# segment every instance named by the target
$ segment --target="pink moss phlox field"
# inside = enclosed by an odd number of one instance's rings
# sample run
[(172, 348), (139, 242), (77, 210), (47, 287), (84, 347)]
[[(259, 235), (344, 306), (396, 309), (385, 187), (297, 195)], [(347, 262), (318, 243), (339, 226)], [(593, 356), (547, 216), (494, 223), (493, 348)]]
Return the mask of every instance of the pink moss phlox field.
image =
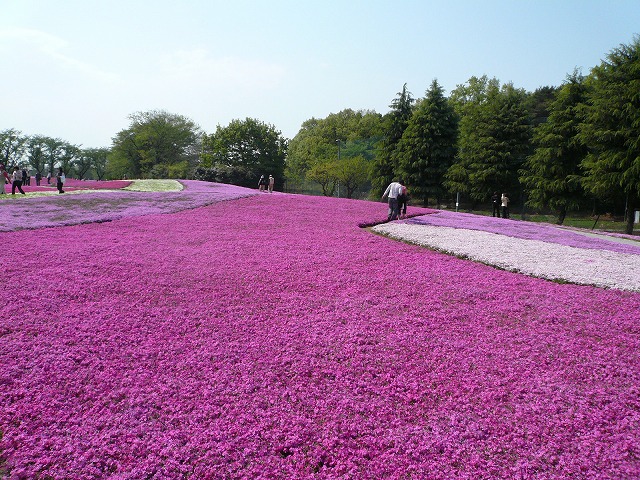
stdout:
[(61, 194), (53, 196), (22, 197), (0, 202), (0, 232), (7, 231), (110, 221), (126, 217), (165, 213), (171, 213), (206, 205), (211, 203), (254, 195), (258, 191), (236, 186), (196, 181), (180, 181), (184, 186), (184, 190), (165, 192), (142, 192), (121, 190), (111, 191), (100, 191), (81, 193), (71, 195)]
[[(435, 214), (408, 219), (406, 223), (449, 227), (483, 231), (525, 239), (538, 240), (581, 248), (607, 250), (622, 253), (629, 253), (636, 254), (640, 253), (640, 240), (636, 237), (637, 245), (615, 241), (615, 237), (609, 238), (596, 238), (588, 237), (579, 230), (563, 228), (549, 224), (522, 221), (446, 211), (441, 211)], [(627, 240), (633, 238), (626, 236)]]
[(627, 479), (640, 478), (640, 294), (556, 283), (503, 271), (372, 234), (356, 225), (385, 215), (385, 204), (318, 197), (262, 194), (164, 215), (148, 215), (67, 227), (1, 233), (4, 243), (27, 255), (19, 263), (7, 262), (0, 332), (0, 464), (10, 479), (166, 479), (187, 478), (378, 479)]
[[(107, 189), (112, 190), (125, 188), (131, 184), (131, 181), (120, 180), (108, 181), (86, 180), (80, 180), (69, 178), (65, 181), (64, 187), (65, 191), (86, 190), (96, 190)], [(33, 192), (48, 192), (57, 191), (55, 178), (53, 178), (50, 184), (47, 184), (46, 179), (41, 180), (40, 186), (36, 185), (35, 178), (33, 176), (30, 185), (23, 185), (22, 188), (26, 193)], [(12, 184), (5, 184), (5, 192), (10, 194), (12, 189)]]

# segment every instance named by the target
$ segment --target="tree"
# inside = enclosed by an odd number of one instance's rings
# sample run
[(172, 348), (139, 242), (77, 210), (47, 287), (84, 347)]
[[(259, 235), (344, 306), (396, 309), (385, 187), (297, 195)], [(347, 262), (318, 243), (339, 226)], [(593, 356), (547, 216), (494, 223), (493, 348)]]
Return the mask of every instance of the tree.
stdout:
[(298, 182), (311, 179), (308, 175), (313, 167), (321, 163), (333, 163), (337, 159), (357, 157), (363, 157), (369, 162), (373, 161), (377, 153), (377, 145), (382, 137), (382, 116), (374, 111), (346, 109), (337, 113), (333, 113), (323, 119), (311, 119), (304, 122), (301, 129), (289, 144), (286, 168), (287, 178)]
[(584, 78), (576, 69), (558, 91), (555, 99), (550, 105), (550, 113), (547, 121), (538, 125), (534, 130), (533, 143), (535, 147), (535, 153), (528, 158), (521, 172), (520, 180), (527, 192), (528, 198), (527, 204), (535, 208), (543, 209), (550, 208), (558, 213), (558, 224), (562, 224), (569, 209), (578, 209), (584, 199), (584, 191), (581, 184), (580, 165), (587, 153), (587, 149), (578, 137), (580, 121), (580, 117), (577, 113), (586, 100), (586, 87)]
[(60, 149), (60, 154), (58, 160), (58, 167), (61, 167), (67, 176), (76, 176), (75, 165), (81, 154), (81, 149), (79, 146), (64, 142)]
[(462, 113), (460, 123), (458, 157), (447, 173), (445, 185), (452, 192), (467, 192), (475, 201), (488, 201), (494, 191), (509, 192), (511, 198), (516, 197), (520, 192), (518, 173), (530, 151), (531, 128), (530, 115), (526, 107), (527, 93), (522, 89), (517, 89), (510, 83), (500, 86), (496, 80), (489, 81), (484, 76), (482, 80), (474, 79), (470, 90), (471, 96), (466, 99), (464, 91), (458, 92), (457, 99), (464, 98), (464, 103), (458, 104), (458, 108)]
[(426, 206), (429, 197), (435, 198), (438, 206), (445, 191), (443, 185), (444, 175), (455, 160), (457, 132), (457, 118), (453, 108), (445, 96), (443, 88), (434, 80), (426, 94), (426, 98), (419, 102), (397, 146), (393, 156), (399, 166), (400, 176), (403, 177), (414, 197), (422, 199)]
[(46, 165), (49, 171), (53, 176), (57, 164), (63, 152), (63, 149), (68, 143), (58, 138), (43, 137), (44, 147), (43, 151), (46, 161)]
[(379, 197), (383, 193), (387, 186), (398, 172), (398, 166), (395, 161), (394, 152), (404, 133), (412, 116), (413, 108), (415, 102), (405, 83), (402, 90), (392, 102), (390, 106), (391, 110), (383, 119), (383, 127), (384, 135), (379, 153), (374, 162), (372, 168), (372, 187), (374, 196)]
[(143, 178), (174, 175), (180, 178), (186, 177), (189, 170), (197, 165), (201, 148), (201, 141), (202, 133), (200, 127), (186, 117), (161, 110), (134, 113), (128, 117), (131, 121), (129, 128), (119, 132), (113, 139), (112, 153), (109, 157), (108, 171), (110, 176), (117, 177), (127, 176), (131, 178), (141, 177)]
[(634, 211), (640, 207), (640, 95), (640, 37), (636, 37), (631, 44), (621, 46), (611, 51), (607, 57), (600, 65), (593, 68), (587, 82), (589, 88), (580, 135), (583, 142), (588, 146), (589, 153), (581, 164), (585, 172), (584, 183), (585, 187), (598, 197), (605, 198), (619, 191), (626, 204), (625, 218), (627, 234), (633, 233)]
[(73, 165), (76, 177), (82, 179), (89, 175), (92, 171), (95, 172), (97, 179), (101, 180), (104, 178), (105, 170), (110, 149), (106, 148), (90, 148), (81, 150)]
[(346, 198), (351, 198), (356, 190), (369, 181), (370, 175), (370, 163), (361, 155), (356, 157), (348, 157), (335, 162), (332, 169), (336, 179), (340, 186), (344, 187), (346, 191)]
[(108, 162), (108, 158), (111, 152), (110, 148), (91, 148), (82, 150), (82, 157), (87, 164), (88, 164), (95, 174), (98, 180), (103, 180), (105, 176)]
[(28, 138), (27, 136), (22, 135), (22, 132), (14, 129), (8, 129), (0, 132), (0, 148), (1, 162), (8, 169), (12, 166), (19, 164), (24, 154)]
[(34, 135), (28, 138), (26, 149), (26, 155), (28, 163), (34, 170), (42, 175), (46, 168), (47, 158), (45, 153), (47, 149), (47, 143), (48, 137), (40, 135)]
[(322, 163), (319, 163), (310, 168), (307, 174), (307, 178), (312, 181), (317, 182), (321, 187), (324, 196), (332, 196), (334, 195), (337, 183), (337, 178), (335, 173), (334, 164), (336, 162), (326, 162)]
[(243, 173), (232, 179), (231, 183), (254, 188), (260, 175), (272, 175), (277, 179), (279, 186), (284, 178), (285, 161), (287, 149), (287, 141), (275, 127), (251, 118), (243, 120), (234, 120), (226, 127), (218, 126), (215, 133), (204, 137), (202, 155), (202, 165), (205, 169), (225, 167)]

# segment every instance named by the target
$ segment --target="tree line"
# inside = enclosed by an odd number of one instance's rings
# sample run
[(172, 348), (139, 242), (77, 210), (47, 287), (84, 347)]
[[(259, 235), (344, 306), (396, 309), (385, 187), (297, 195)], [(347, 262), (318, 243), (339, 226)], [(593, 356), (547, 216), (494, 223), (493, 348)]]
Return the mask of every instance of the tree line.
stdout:
[(312, 183), (325, 195), (379, 197), (388, 183), (401, 176), (410, 188), (414, 202), (442, 204), (456, 194), (476, 204), (488, 202), (493, 192), (508, 193), (514, 202), (530, 208), (555, 211), (561, 224), (569, 211), (589, 208), (595, 211), (624, 211), (628, 233), (633, 229), (633, 212), (640, 207), (640, 39), (614, 49), (586, 76), (574, 70), (560, 87), (545, 86), (531, 92), (486, 76), (472, 77), (447, 95), (435, 79), (421, 98), (415, 99), (405, 84), (391, 103), (385, 116), (374, 111), (346, 109), (322, 119), (313, 118), (304, 122), (295, 137), (289, 141), (273, 126), (252, 118), (236, 120), (208, 135), (189, 118), (160, 110), (130, 114), (130, 126), (113, 136), (111, 148), (84, 149), (59, 139), (38, 135), (27, 136), (11, 128), (0, 133), (2, 160), (7, 167), (27, 165), (43, 175), (61, 165), (68, 174), (81, 178), (192, 178), (255, 187), (260, 175), (273, 175), (291, 191), (304, 191)]
[[(308, 120), (290, 144), (286, 173), (292, 178), (317, 180), (326, 194), (334, 193), (324, 185), (341, 182), (338, 166), (357, 156), (368, 161), (361, 163), (362, 177), (370, 182), (371, 198), (377, 198), (393, 179), (403, 178), (412, 192), (413, 200), (428, 204), (430, 200), (438, 204), (459, 194), (474, 203), (488, 202), (493, 192), (506, 193), (524, 207), (556, 212), (560, 224), (569, 211), (590, 209), (595, 212), (625, 211), (626, 232), (633, 232), (634, 211), (640, 207), (640, 49), (639, 38), (615, 49), (585, 77), (576, 69), (560, 87), (545, 86), (531, 93), (488, 76), (472, 77), (447, 95), (435, 79), (422, 98), (415, 100), (405, 84), (391, 103), (387, 115), (347, 110), (320, 120)], [(342, 142), (358, 149), (339, 152)]]

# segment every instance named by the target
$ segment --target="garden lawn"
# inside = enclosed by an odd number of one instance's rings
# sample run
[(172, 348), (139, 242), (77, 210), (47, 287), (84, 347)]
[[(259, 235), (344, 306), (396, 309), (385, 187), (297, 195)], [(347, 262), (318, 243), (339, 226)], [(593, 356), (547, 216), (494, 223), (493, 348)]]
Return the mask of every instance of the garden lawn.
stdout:
[(640, 474), (640, 293), (558, 283), (497, 269), (379, 236), (356, 226), (386, 214), (385, 204), (293, 195), (231, 192), (230, 200), (168, 214), (146, 213), (109, 222), (1, 233), (2, 242), (20, 255), (7, 258), (0, 335), (0, 450), (8, 478), (154, 478), (394, 478), (465, 479), (638, 478)]

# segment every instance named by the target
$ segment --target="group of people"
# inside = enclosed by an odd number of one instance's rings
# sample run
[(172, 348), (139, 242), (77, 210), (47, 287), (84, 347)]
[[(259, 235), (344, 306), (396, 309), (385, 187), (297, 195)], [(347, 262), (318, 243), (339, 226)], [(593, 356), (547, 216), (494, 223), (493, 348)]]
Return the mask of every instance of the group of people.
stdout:
[(261, 175), (258, 184), (259, 191), (265, 191), (266, 187), (271, 194), (273, 191), (275, 180), (273, 176), (271, 175), (270, 174), (267, 180), (264, 175)]
[[(395, 180), (389, 184), (381, 198), (383, 199), (388, 198), (388, 221), (406, 217), (407, 208), (408, 192), (404, 182), (401, 178), (398, 182)], [(510, 200), (506, 193), (499, 194), (497, 191), (491, 196), (493, 210), (492, 213), (493, 217), (509, 219), (509, 204)]]
[(491, 198), (492, 202), (492, 215), (493, 217), (509, 219), (509, 204), (510, 200), (505, 192), (500, 196), (499, 192), (494, 192)]
[[(21, 194), (26, 195), (26, 194), (22, 188), (23, 185), (30, 185), (30, 176), (25, 168), (21, 170), (18, 166), (14, 167), (11, 176), (6, 170), (4, 165), (0, 163), (0, 194), (5, 194), (5, 186), (7, 183), (12, 185), (12, 195), (15, 195), (16, 188)], [(64, 193), (63, 186), (66, 179), (62, 167), (60, 167), (56, 176), (57, 189), (59, 193)], [(39, 186), (42, 178), (40, 171), (35, 174), (36, 185)], [(51, 175), (50, 172), (47, 177), (48, 183), (50, 183)]]
[(383, 201), (388, 196), (388, 204), (389, 208), (388, 213), (388, 220), (390, 221), (405, 217), (407, 211), (408, 191), (406, 186), (404, 180), (400, 179), (400, 180), (391, 182), (382, 196)]

